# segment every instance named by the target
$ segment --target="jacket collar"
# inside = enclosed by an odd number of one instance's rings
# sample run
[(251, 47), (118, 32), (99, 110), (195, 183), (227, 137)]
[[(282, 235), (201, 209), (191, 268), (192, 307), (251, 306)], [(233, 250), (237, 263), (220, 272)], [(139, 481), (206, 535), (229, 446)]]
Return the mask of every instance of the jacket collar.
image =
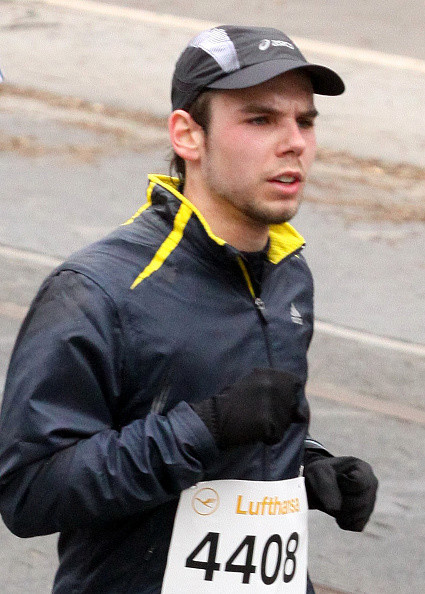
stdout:
[[(149, 183), (147, 190), (147, 206), (155, 203), (157, 195), (164, 195), (163, 189), (174, 197), (189, 210), (191, 214), (196, 216), (207, 235), (213, 242), (219, 246), (226, 246), (230, 247), (225, 240), (215, 235), (200, 211), (178, 190), (179, 179), (168, 176), (156, 174), (148, 175)], [(268, 260), (274, 264), (278, 264), (282, 260), (289, 255), (303, 247), (305, 243), (304, 238), (288, 223), (283, 223), (270, 226), (270, 243), (267, 255)]]

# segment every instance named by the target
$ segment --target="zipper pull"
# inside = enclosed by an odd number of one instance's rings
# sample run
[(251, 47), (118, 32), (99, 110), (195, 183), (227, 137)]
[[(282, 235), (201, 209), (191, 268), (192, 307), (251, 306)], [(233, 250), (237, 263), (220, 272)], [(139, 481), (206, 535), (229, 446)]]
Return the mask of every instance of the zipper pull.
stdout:
[(259, 311), (264, 311), (265, 309), (265, 305), (261, 298), (257, 297), (256, 297), (254, 302), (256, 307)]
[(255, 306), (259, 315), (261, 319), (264, 323), (267, 323), (267, 320), (265, 316), (265, 305), (261, 298), (257, 297), (256, 297), (254, 301)]
[(150, 547), (146, 552), (144, 556), (143, 555), (143, 560), (145, 561), (149, 561), (152, 555), (155, 551), (155, 547)]

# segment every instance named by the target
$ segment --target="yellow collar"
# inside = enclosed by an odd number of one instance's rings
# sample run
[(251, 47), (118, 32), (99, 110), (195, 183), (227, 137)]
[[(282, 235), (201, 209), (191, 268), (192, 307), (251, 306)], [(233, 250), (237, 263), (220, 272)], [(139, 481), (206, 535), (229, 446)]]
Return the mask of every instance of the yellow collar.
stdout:
[[(276, 264), (289, 255), (303, 246), (305, 242), (303, 237), (288, 223), (280, 223), (282, 224), (270, 225), (270, 245), (267, 256), (270, 262)], [(225, 245), (227, 242), (213, 233), (209, 225), (199, 210), (178, 190), (179, 182), (178, 178), (162, 175), (152, 174), (148, 176), (150, 182), (147, 191), (147, 201), (151, 205), (151, 195), (155, 185), (159, 185), (168, 191), (189, 208), (198, 218), (210, 238), (220, 245)]]

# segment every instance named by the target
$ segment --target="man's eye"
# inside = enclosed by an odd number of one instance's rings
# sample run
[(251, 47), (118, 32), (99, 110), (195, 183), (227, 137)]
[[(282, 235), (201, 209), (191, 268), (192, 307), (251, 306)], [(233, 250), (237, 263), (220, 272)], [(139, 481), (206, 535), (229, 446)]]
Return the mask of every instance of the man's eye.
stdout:
[(250, 119), (249, 122), (255, 125), (263, 125), (268, 123), (268, 121), (269, 121), (267, 116), (257, 116), (255, 117)]
[(308, 129), (314, 127), (315, 122), (314, 119), (310, 118), (306, 118), (308, 119), (304, 119), (298, 120), (298, 126), (303, 129)]

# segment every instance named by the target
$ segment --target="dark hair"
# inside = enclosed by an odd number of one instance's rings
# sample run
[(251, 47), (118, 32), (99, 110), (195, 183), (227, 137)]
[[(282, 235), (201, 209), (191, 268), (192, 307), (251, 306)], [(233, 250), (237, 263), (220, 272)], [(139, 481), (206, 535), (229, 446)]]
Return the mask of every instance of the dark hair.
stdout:
[[(208, 90), (200, 94), (186, 111), (190, 114), (193, 119), (204, 131), (207, 135), (209, 127), (211, 115), (211, 111), (210, 107), (211, 103), (211, 97), (214, 91)], [(186, 170), (184, 159), (177, 154), (173, 149), (172, 151), (170, 161), (170, 175), (174, 174), (178, 177), (180, 186), (184, 186)]]

